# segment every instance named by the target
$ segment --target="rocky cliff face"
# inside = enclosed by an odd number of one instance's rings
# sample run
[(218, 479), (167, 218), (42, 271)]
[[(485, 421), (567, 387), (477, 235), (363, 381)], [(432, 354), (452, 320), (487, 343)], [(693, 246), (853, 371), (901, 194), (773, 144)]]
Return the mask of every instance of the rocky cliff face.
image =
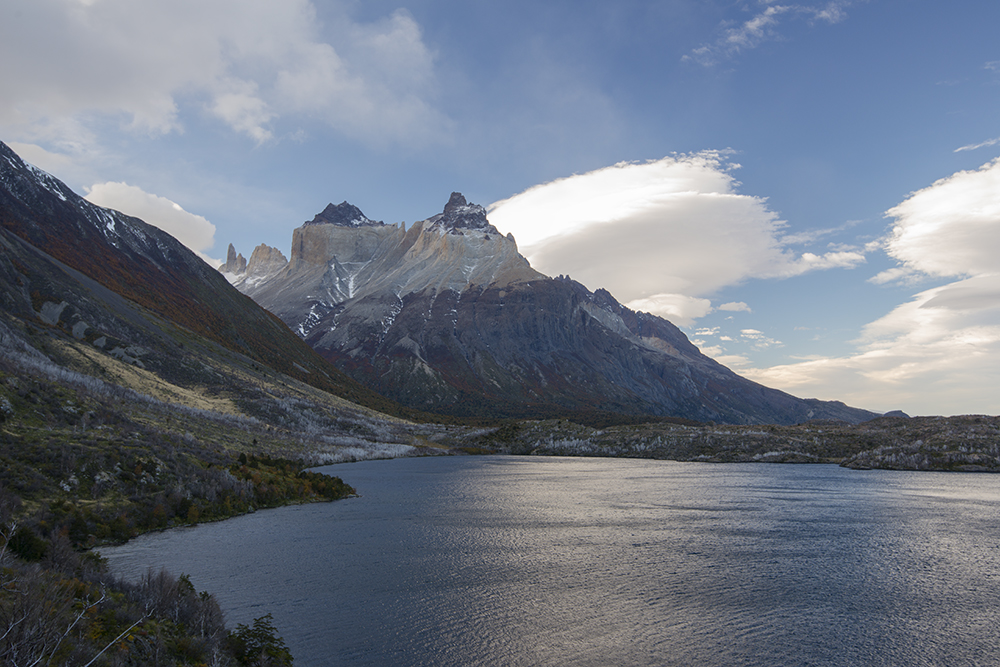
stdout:
[(233, 244), (229, 244), (227, 254), (227, 261), (219, 268), (224, 274), (229, 273), (238, 275), (246, 272), (247, 262), (242, 254), (237, 254)]
[(289, 263), (266, 279), (235, 284), (286, 323), (323, 357), (379, 392), (412, 407), (467, 416), (547, 417), (596, 411), (666, 416), (731, 423), (795, 423), (817, 418), (836, 418), (856, 422), (874, 415), (836, 403), (799, 399), (748, 381), (701, 354), (676, 327), (664, 319), (626, 309), (604, 290), (591, 291), (567, 278), (549, 278), (535, 271), (519, 253), (513, 237), (500, 234), (487, 220), (486, 211), (454, 192), (441, 213), (405, 228), (371, 221), (350, 204), (333, 205), (294, 232)]
[(258, 245), (252, 253), (249, 262), (243, 258), (242, 254), (236, 254), (234, 247), (230, 243), (227, 261), (219, 269), (229, 282), (246, 292), (252, 290), (254, 286), (265, 281), (280, 272), (287, 264), (288, 260), (278, 249), (262, 244)]

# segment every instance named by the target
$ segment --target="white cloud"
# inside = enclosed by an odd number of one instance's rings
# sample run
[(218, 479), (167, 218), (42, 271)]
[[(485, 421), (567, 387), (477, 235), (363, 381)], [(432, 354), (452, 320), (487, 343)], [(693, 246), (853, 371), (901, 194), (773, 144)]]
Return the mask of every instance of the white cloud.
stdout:
[(750, 344), (756, 350), (762, 350), (776, 346), (783, 346), (782, 342), (769, 337), (761, 331), (754, 329), (743, 329), (740, 333), (742, 339)]
[(717, 355), (709, 354), (703, 350), (703, 352), (725, 366), (738, 372), (743, 373), (742, 369), (752, 365), (750, 359), (744, 355), (730, 354), (719, 354)]
[(26, 162), (51, 174), (72, 172), (76, 173), (79, 169), (73, 158), (65, 154), (50, 152), (37, 145), (15, 142), (9, 142), (7, 146)]
[(696, 62), (705, 66), (712, 66), (729, 59), (744, 51), (758, 47), (761, 43), (781, 39), (779, 29), (783, 16), (804, 19), (810, 23), (823, 22), (829, 24), (839, 23), (847, 18), (846, 10), (854, 0), (831, 0), (818, 6), (804, 4), (784, 5), (766, 3), (764, 9), (736, 27), (725, 29), (723, 33), (714, 43), (703, 45), (682, 58), (683, 61)]
[(167, 232), (210, 263), (218, 262), (201, 254), (214, 245), (215, 226), (202, 216), (190, 213), (169, 199), (145, 192), (141, 188), (121, 182), (108, 182), (94, 185), (87, 189), (86, 199), (96, 205), (114, 209), (138, 218)]
[(903, 267), (893, 267), (893, 268), (882, 271), (869, 279), (869, 282), (880, 285), (893, 282), (908, 283), (914, 283), (919, 281), (922, 276), (917, 272), (911, 269)]
[(918, 293), (911, 302), (900, 306), (865, 328), (857, 354), (836, 358), (824, 358), (764, 369), (743, 369), (743, 374), (759, 382), (800, 395), (842, 400), (853, 405), (881, 411), (900, 409), (912, 414), (1000, 414), (1000, 301), (1000, 279), (996, 276), (982, 276)]
[(0, 124), (23, 140), (34, 141), (41, 127), (51, 134), (69, 119), (87, 124), (117, 117), (135, 131), (156, 134), (182, 131), (186, 110), (200, 107), (258, 143), (274, 137), (274, 124), (284, 117), (317, 119), (356, 139), (377, 144), (422, 142), (440, 134), (448, 119), (433, 109), (434, 58), (423, 43), (419, 25), (402, 10), (382, 21), (362, 25), (341, 12), (339, 2), (323, 6), (337, 18), (325, 35), (313, 3), (307, 0), (178, 0), (166, 3), (107, 0), (85, 3), (75, 0), (12, 0), (17, 7), (8, 8), (0, 25)]
[[(782, 240), (787, 244), (805, 244), (816, 243), (822, 238), (842, 232), (859, 224), (861, 220), (852, 220), (834, 228), (800, 230), (794, 233), (785, 235)], [(841, 250), (848, 250), (854, 248), (840, 247)]]
[(718, 310), (722, 311), (737, 312), (744, 312), (751, 313), (752, 311), (750, 307), (744, 302), (728, 302), (718, 306)]
[(219, 91), (210, 105), (210, 111), (237, 131), (246, 134), (259, 143), (272, 139), (273, 135), (266, 127), (276, 115), (258, 95), (257, 85), (251, 82), (234, 80), (229, 83), (230, 88), (228, 92)]
[(1000, 261), (997, 250), (1000, 246), (1000, 158), (974, 171), (959, 172), (911, 195), (907, 200), (888, 211), (887, 215), (896, 219), (886, 248), (889, 255), (901, 262), (904, 268), (934, 276), (966, 276), (1000, 271)]
[(757, 381), (801, 395), (841, 399), (858, 406), (878, 410), (900, 409), (917, 414), (1000, 413), (1000, 279), (1000, 159), (973, 171), (961, 171), (917, 192), (886, 214), (896, 219), (885, 250), (902, 265), (879, 274), (873, 281), (883, 282), (928, 276), (960, 278), (954, 282), (923, 291), (864, 328), (855, 354), (837, 358), (822, 358), (764, 369), (743, 369), (743, 373)]
[(1000, 143), (1000, 138), (996, 138), (988, 140), (979, 143), (962, 146), (954, 150), (955, 153), (959, 152), (975, 150), (980, 148), (992, 146)]
[(500, 230), (513, 233), (523, 253), (536, 269), (549, 275), (568, 274), (591, 288), (604, 287), (630, 307), (661, 315), (684, 325), (713, 310), (708, 297), (717, 290), (753, 278), (785, 278), (820, 269), (855, 266), (865, 260), (861, 251), (795, 255), (781, 236), (784, 225), (761, 198), (739, 194), (724, 153), (705, 152), (642, 163), (625, 163), (537, 186), (490, 206), (489, 220)]
[(754, 48), (762, 41), (773, 36), (772, 28), (778, 23), (778, 16), (792, 10), (790, 6), (770, 5), (763, 12), (753, 17), (737, 28), (727, 30), (721, 41), (729, 49), (737, 51), (747, 48)]
[(680, 326), (690, 326), (695, 320), (708, 314), (712, 309), (711, 300), (685, 296), (680, 294), (667, 294), (661, 293), (642, 298), (629, 301), (625, 305), (632, 310), (646, 312), (662, 316)]

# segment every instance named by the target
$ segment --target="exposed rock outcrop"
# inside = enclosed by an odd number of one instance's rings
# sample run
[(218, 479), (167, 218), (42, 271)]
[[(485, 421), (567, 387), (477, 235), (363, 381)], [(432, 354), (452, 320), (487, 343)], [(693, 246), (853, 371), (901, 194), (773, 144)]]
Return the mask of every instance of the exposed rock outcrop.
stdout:
[(245, 273), (247, 268), (247, 261), (242, 254), (238, 254), (231, 242), (228, 247), (227, 260), (220, 268), (220, 272), (236, 275)]
[[(257, 285), (279, 273), (288, 263), (287, 259), (278, 249), (260, 243), (253, 251), (249, 262), (243, 259), (242, 255), (238, 255), (235, 261), (228, 261), (219, 269), (230, 283), (239, 288), (245, 293), (251, 290)], [(235, 253), (232, 243), (229, 247), (231, 257)]]
[(338, 205), (328, 204), (324, 210), (315, 216), (313, 220), (303, 223), (307, 225), (330, 224), (348, 227), (355, 227), (382, 225), (381, 221), (374, 221), (366, 217), (359, 208), (345, 201)]
[(453, 192), (442, 213), (427, 220), (427, 229), (439, 228), (450, 232), (461, 229), (488, 229), (496, 233), (500, 233), (488, 223), (485, 207), (474, 204), (469, 204), (461, 193)]
[(260, 244), (255, 248), (247, 265), (246, 272), (250, 277), (254, 278), (265, 279), (276, 274), (280, 271), (288, 264), (288, 260), (281, 251), (276, 248), (271, 247), (264, 244)]

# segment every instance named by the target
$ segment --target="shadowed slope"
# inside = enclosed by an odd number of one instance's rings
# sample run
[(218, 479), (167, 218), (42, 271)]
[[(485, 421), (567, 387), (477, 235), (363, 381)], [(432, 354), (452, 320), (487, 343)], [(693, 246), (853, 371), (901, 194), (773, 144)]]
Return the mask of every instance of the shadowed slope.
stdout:
[[(0, 227), (38, 252), (79, 275), (73, 280), (93, 283), (80, 289), (74, 308), (86, 308), (88, 292), (101, 287), (106, 302), (122, 298), (231, 351), (318, 388), (367, 406), (399, 415), (401, 408), (336, 370), (290, 332), (280, 320), (234, 289), (222, 276), (167, 233), (130, 216), (89, 203), (52, 176), (24, 163), (14, 152), (0, 142)], [(30, 296), (36, 316), (47, 302), (57, 309), (65, 300), (57, 290), (44, 294), (44, 281), (33, 283)], [(147, 321), (139, 327), (148, 330), (157, 326)], [(65, 313), (52, 314), (56, 324)], [(127, 316), (135, 324), (136, 314)], [(117, 308), (119, 315), (129, 309)]]

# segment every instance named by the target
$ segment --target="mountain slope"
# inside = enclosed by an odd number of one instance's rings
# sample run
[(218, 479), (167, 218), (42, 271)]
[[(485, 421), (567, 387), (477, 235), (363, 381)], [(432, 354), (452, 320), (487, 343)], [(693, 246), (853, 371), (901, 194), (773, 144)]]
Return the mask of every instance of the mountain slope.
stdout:
[(487, 220), (485, 211), (454, 192), (442, 213), (406, 228), (372, 221), (346, 202), (328, 209), (293, 232), (291, 259), (283, 266), (272, 262), (266, 271), (227, 264), (226, 276), (241, 290), (278, 316), (325, 358), (379, 392), (412, 407), (464, 416), (565, 416), (594, 411), (736, 423), (795, 423), (821, 417), (857, 422), (875, 415), (833, 402), (800, 399), (746, 380), (699, 352), (679, 329), (664, 319), (625, 308), (603, 289), (592, 292), (570, 278), (549, 278), (535, 271), (518, 252), (514, 238), (501, 235)]
[(73, 338), (142, 367), (151, 366), (160, 374), (197, 377), (199, 362), (186, 369), (179, 360), (184, 339), (198, 344), (213, 343), (220, 349), (360, 404), (399, 414), (406, 411), (336, 370), (292, 334), (282, 322), (231, 287), (223, 277), (168, 234), (133, 217), (89, 203), (52, 176), (24, 163), (14, 152), (0, 142), (0, 237), (6, 252), (3, 267), (9, 275), (4, 292), (4, 309), (26, 321), (41, 321), (50, 326), (63, 328)]

